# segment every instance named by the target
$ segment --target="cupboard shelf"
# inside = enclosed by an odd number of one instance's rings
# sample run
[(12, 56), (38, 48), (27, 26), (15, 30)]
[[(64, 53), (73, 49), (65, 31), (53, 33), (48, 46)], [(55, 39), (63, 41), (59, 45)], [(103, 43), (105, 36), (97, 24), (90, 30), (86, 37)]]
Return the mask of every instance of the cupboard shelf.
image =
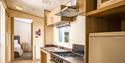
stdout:
[(121, 13), (125, 12), (125, 1), (120, 1), (122, 2), (119, 2), (115, 4), (109, 5), (111, 6), (106, 6), (106, 7), (94, 10), (87, 12), (87, 16), (94, 16), (92, 17), (96, 16), (94, 17), (100, 17), (110, 15), (118, 13), (116, 14), (123, 14)]

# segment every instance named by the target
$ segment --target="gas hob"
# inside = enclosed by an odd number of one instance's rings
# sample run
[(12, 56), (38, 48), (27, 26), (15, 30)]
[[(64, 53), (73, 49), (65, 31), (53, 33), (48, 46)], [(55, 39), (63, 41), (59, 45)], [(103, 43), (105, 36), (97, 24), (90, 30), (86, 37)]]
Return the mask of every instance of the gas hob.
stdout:
[(82, 57), (82, 55), (80, 55), (70, 52), (53, 52), (53, 53), (63, 57)]

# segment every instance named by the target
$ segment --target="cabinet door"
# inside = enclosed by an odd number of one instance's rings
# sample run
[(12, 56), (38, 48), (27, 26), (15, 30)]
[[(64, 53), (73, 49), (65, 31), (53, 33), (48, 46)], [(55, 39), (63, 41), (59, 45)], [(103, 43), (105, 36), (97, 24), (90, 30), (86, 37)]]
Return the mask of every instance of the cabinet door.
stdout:
[(47, 25), (49, 25), (53, 24), (53, 16), (51, 11), (47, 16)]
[(47, 54), (42, 51), (41, 52), (41, 63), (47, 63)]
[(51, 58), (51, 54), (49, 53), (47, 53), (47, 63), (52, 63), (50, 62)]
[(51, 24), (50, 23), (50, 19), (51, 17), (49, 12), (47, 15), (47, 25)]

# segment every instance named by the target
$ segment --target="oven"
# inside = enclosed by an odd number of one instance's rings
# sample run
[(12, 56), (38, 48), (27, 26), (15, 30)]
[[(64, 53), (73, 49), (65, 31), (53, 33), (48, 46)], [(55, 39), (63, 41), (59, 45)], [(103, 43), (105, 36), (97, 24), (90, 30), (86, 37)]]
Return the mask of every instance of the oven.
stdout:
[(71, 53), (71, 51), (67, 52), (55, 52), (51, 53), (51, 63), (69, 63), (71, 62), (65, 59), (76, 57), (78, 57), (83, 58), (84, 52), (84, 46), (83, 45), (73, 44), (73, 48)]
[(53, 54), (51, 54), (51, 58), (50, 63), (70, 63), (66, 61), (65, 60)]

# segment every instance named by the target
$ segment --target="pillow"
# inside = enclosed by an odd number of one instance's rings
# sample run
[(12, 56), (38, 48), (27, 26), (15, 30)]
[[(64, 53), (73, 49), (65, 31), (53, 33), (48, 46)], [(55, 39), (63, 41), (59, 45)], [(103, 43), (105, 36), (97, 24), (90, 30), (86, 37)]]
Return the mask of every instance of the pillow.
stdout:
[(14, 40), (14, 44), (19, 44), (18, 41), (19, 40)]

